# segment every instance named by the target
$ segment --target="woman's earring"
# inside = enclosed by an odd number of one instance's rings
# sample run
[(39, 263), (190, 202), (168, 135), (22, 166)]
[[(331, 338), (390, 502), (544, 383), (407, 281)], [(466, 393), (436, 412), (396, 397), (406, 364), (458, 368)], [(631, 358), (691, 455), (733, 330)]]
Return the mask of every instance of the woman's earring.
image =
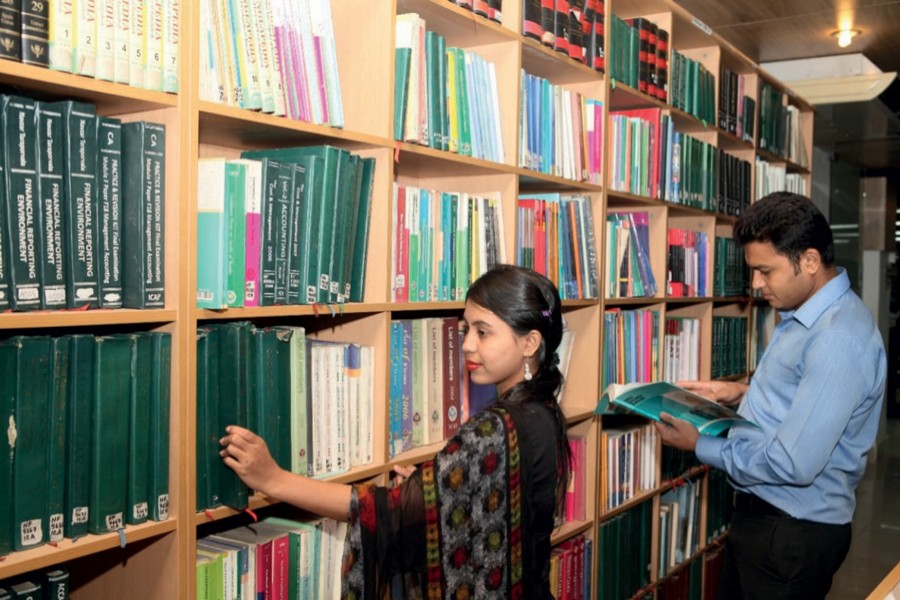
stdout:
[(531, 381), (533, 377), (530, 367), (529, 360), (530, 357), (526, 357), (524, 368), (524, 377), (525, 381)]

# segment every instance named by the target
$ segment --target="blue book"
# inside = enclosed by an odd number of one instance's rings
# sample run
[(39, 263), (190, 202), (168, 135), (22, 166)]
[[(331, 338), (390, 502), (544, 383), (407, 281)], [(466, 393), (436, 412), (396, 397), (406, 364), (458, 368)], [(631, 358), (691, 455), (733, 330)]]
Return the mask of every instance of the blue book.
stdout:
[(402, 452), (402, 374), (403, 352), (403, 326), (401, 321), (391, 321), (391, 352), (390, 359), (391, 363), (390, 380), (389, 413), (389, 442), (390, 456), (392, 457)]

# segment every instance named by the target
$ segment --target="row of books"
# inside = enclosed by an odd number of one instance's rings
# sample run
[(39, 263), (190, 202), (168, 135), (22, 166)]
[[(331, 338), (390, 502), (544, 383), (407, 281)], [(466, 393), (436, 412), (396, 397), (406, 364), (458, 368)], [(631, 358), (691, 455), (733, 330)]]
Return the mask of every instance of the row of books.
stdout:
[(15, 442), (0, 458), (0, 555), (70, 538), (119, 530), (130, 524), (167, 520), (169, 508), (169, 428), (171, 353), (171, 337), (167, 333), (141, 332), (132, 334), (45, 336), (19, 336), (0, 341), (0, 415), (15, 426)]
[(498, 23), (502, 23), (502, 0), (450, 0), (448, 1), (468, 10), (472, 11), (476, 14), (487, 18)]
[(653, 502), (649, 500), (599, 523), (598, 541), (599, 562), (597, 574), (597, 600), (620, 600), (624, 598), (634, 598), (636, 594), (650, 583)]
[(746, 86), (746, 75), (737, 73), (724, 67), (720, 72), (718, 106), (718, 126), (720, 130), (728, 132), (745, 141), (752, 143), (754, 138), (756, 100), (745, 94)]
[(597, 258), (594, 233), (594, 224), (590, 196), (566, 196), (556, 193), (521, 195), (518, 202), (517, 251), (516, 264), (530, 268), (548, 277), (557, 287), (563, 299), (599, 298), (599, 266)]
[(660, 372), (659, 365), (659, 311), (647, 309), (624, 310), (617, 308), (612, 308), (605, 311), (603, 328), (604, 336), (603, 377), (602, 390), (612, 383), (625, 383), (658, 381)]
[(238, 161), (219, 158), (201, 159), (198, 164), (197, 306), (203, 308), (219, 309), (228, 307), (357, 302), (363, 300), (375, 161), (332, 146), (314, 146), (245, 152)]
[(554, 598), (558, 600), (585, 600), (593, 598), (591, 584), (592, 576), (593, 542), (582, 534), (560, 543), (551, 550), (550, 561), (549, 586)]
[(773, 335), (776, 324), (777, 310), (766, 304), (754, 304), (751, 308), (748, 327), (750, 332), (747, 366), (747, 372), (754, 372), (766, 348)]
[(296, 1), (292, 0), (202, 0), (200, 10), (200, 99), (281, 116), (316, 124), (343, 127), (344, 119), (330, 2), (325, 0)]
[(399, 302), (462, 301), (470, 284), (482, 274), (495, 265), (507, 262), (502, 209), (499, 194), (478, 195), (459, 192), (442, 192), (394, 183), (393, 191), (393, 257), (392, 266), (393, 300)]
[(716, 207), (717, 212), (733, 216), (740, 216), (750, 205), (752, 179), (751, 174), (751, 163), (730, 154), (719, 148), (717, 169), (718, 191)]
[(667, 255), (667, 297), (709, 297), (710, 291), (707, 280), (708, 264), (710, 252), (708, 236), (704, 232), (678, 228), (669, 228), (668, 232)]
[(177, 93), (179, 69), (180, 0), (99, 0), (95, 2), (6, 2), (0, 9), (2, 24), (0, 31), (0, 57), (58, 70), (158, 91)]
[(712, 356), (712, 374), (712, 379), (747, 374), (747, 317), (735, 317), (713, 316), (712, 347), (716, 349)]
[(615, 111), (610, 113), (611, 139), (611, 153), (609, 183), (611, 189), (711, 211), (716, 211), (716, 169), (717, 149), (713, 146), (675, 130), (672, 118), (657, 108)]
[(652, 424), (636, 426), (610, 427), (604, 421), (600, 441), (600, 457), (601, 471), (604, 475), (600, 483), (600, 492), (599, 499), (602, 510), (609, 511), (627, 503), (632, 499), (658, 487), (658, 454), (660, 443), (658, 434)]
[(518, 162), (520, 167), (572, 180), (600, 184), (602, 180), (603, 116), (603, 103), (561, 86), (555, 85), (546, 79), (529, 74), (522, 69), (520, 90), (521, 104), (519, 119), (519, 151)]
[(0, 600), (36, 600), (42, 598), (53, 600), (68, 600), (70, 586), (69, 573), (66, 569), (56, 568), (43, 572), (33, 572), (5, 581), (0, 581)]
[(661, 456), (661, 476), (663, 484), (674, 482), (681, 478), (692, 469), (700, 465), (695, 453), (678, 449), (667, 445), (663, 445)]
[(649, 244), (649, 226), (650, 216), (646, 211), (608, 212), (606, 224), (606, 248), (607, 266), (604, 292), (606, 298), (651, 297), (657, 292), (657, 284), (651, 268)]
[(748, 292), (749, 285), (748, 272), (744, 259), (743, 249), (734, 239), (716, 236), (715, 243), (714, 279), (713, 294), (718, 297), (745, 296)]
[(733, 509), (733, 490), (724, 471), (712, 468), (707, 475), (707, 498), (706, 503), (707, 511), (706, 544), (712, 543), (726, 532), (731, 521), (731, 516)]
[[(665, 332), (663, 343), (664, 364), (663, 379), (669, 382), (698, 380), (700, 371), (700, 356), (701, 324), (699, 318), (667, 317), (665, 324)], [(714, 345), (718, 353), (718, 346)]]
[(785, 191), (807, 196), (807, 183), (802, 174), (787, 172), (785, 165), (773, 164), (757, 157), (755, 174), (756, 178), (756, 196), (757, 200), (771, 193)]
[(504, 162), (504, 147), (501, 126), (496, 67), (476, 52), (455, 47), (446, 47), (445, 37), (426, 29), (425, 20), (415, 13), (398, 14), (396, 21), (393, 133), (395, 139), (499, 163)]
[(240, 600), (254, 600), (258, 598), (284, 599), (325, 600), (340, 597), (342, 554), (348, 525), (328, 518), (309, 522), (270, 517), (253, 524), (198, 538), (196, 546), (196, 600), (215, 600), (221, 598)]
[(608, 62), (609, 74), (611, 78), (663, 102), (667, 101), (669, 94), (668, 32), (646, 18), (623, 19), (612, 13), (609, 31), (609, 35), (611, 47)]
[(657, 591), (658, 600), (702, 600), (705, 588), (708, 594), (717, 589), (716, 586), (704, 586), (704, 561), (694, 560), (684, 568), (673, 573), (658, 584)]
[(688, 479), (685, 483), (679, 484), (660, 495), (659, 517), (659, 567), (658, 576), (661, 580), (674, 568), (691, 559), (700, 548), (700, 498), (701, 486), (699, 480)]
[(671, 58), (669, 94), (669, 104), (674, 107), (691, 115), (706, 124), (716, 124), (716, 86), (715, 75), (711, 72), (701, 63), (688, 57), (673, 49)]
[(11, 308), (17, 311), (72, 308), (162, 308), (165, 304), (164, 274), (165, 232), (165, 126), (146, 122), (123, 123), (117, 119), (97, 116), (94, 105), (72, 101), (42, 102), (19, 96), (0, 96), (0, 279), (0, 310)]
[(758, 147), (773, 153), (802, 167), (809, 167), (809, 161), (804, 140), (802, 135), (800, 121), (800, 111), (798, 107), (788, 104), (788, 98), (786, 93), (778, 90), (766, 82), (762, 82), (760, 86), (760, 119), (759, 124)]
[(598, 71), (605, 71), (605, 50), (604, 31), (605, 9), (604, 0), (526, 0), (523, 4), (523, 34)]
[(282, 468), (311, 477), (331, 476), (372, 462), (374, 450), (374, 349), (356, 344), (309, 339), (302, 327), (277, 326), (258, 328), (247, 322), (204, 324), (197, 333), (197, 510), (223, 505), (238, 508), (247, 507), (249, 491), (219, 457), (219, 440), (228, 425), (244, 426), (260, 435), (265, 440), (274, 459)]

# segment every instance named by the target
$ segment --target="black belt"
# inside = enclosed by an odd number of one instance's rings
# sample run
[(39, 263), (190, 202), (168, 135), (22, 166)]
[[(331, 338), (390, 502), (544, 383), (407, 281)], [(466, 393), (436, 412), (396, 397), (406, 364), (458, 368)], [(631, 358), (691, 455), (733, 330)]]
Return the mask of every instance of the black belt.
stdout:
[(756, 496), (747, 493), (735, 491), (733, 498), (733, 504), (734, 508), (746, 514), (757, 516), (767, 516), (790, 517), (788, 513), (776, 507)]

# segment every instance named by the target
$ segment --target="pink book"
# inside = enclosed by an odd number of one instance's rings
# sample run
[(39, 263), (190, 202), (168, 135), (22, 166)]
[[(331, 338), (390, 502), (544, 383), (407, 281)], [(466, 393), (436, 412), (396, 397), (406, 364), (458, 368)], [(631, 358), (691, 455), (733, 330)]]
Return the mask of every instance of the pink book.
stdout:
[(395, 262), (394, 301), (399, 302), (409, 302), (409, 267), (408, 263), (409, 231), (406, 225), (406, 188), (398, 185), (396, 196), (396, 228), (394, 233), (395, 254), (394, 258)]
[(289, 596), (289, 540), (289, 535), (286, 533), (280, 537), (276, 537), (272, 540), (271, 589), (271, 595), (267, 594), (266, 598), (272, 600), (288, 600)]
[(324, 69), (324, 61), (322, 49), (322, 38), (319, 36), (313, 36), (313, 45), (315, 56), (318, 90), (317, 90), (322, 109), (322, 123), (326, 124), (330, 122), (329, 118), (327, 84)]
[(248, 160), (247, 175), (247, 187), (245, 197), (245, 280), (244, 307), (259, 306), (259, 299), (261, 292), (260, 269), (261, 247), (261, 162)]
[(298, 120), (298, 108), (299, 102), (297, 88), (293, 66), (293, 54), (290, 47), (290, 33), (286, 26), (274, 26), (274, 32), (275, 46), (278, 59), (278, 65), (283, 85), (286, 115), (290, 119)]

